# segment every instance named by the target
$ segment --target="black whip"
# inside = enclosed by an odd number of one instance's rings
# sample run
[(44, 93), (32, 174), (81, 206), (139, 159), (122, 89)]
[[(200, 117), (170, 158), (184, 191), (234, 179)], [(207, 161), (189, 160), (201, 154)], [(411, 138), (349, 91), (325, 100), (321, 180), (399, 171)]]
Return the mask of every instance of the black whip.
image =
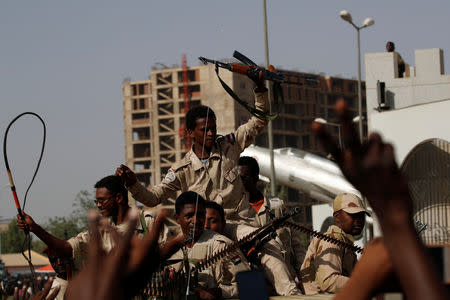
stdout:
[[(25, 220), (22, 212), (25, 208), (28, 193), (33, 183), (39, 169), (42, 159), (44, 151), (46, 138), (46, 127), (45, 123), (41, 117), (37, 114), (33, 112), (25, 112), (15, 117), (9, 124), (6, 130), (3, 143), (3, 149), (4, 161), (9, 180), (11, 191), (13, 195), (15, 203), (18, 213), (22, 220)], [(24, 115), (32, 115), (38, 118), (41, 122), (43, 126), (43, 138), (41, 150), (37, 165), (35, 170), (31, 181), (26, 191), (23, 202), (22, 209), (19, 202), (15, 186), (9, 164), (7, 153), (7, 141), (8, 133), (12, 125), (16, 121)], [(34, 292), (38, 292), (37, 287), (36, 276), (35, 272), (34, 267), (31, 261), (31, 237), (28, 230), (25, 230), (25, 238), (23, 243), (21, 252), (24, 257), (27, 261), (29, 265), (32, 276), (33, 288)], [(25, 253), (24, 247), (26, 243), (28, 250), (28, 257)]]

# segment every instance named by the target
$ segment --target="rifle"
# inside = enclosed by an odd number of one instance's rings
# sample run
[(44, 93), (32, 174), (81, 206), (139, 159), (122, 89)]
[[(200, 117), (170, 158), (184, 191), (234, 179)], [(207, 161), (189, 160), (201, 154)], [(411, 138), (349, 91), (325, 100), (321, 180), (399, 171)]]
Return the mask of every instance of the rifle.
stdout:
[[(273, 66), (269, 64), (268, 69), (260, 67), (250, 59), (238, 51), (234, 51), (232, 56), (244, 64), (226, 63), (210, 59), (203, 57), (199, 57), (199, 59), (202, 63), (206, 64), (210, 63), (215, 65), (215, 70), (219, 81), (227, 93), (253, 115), (262, 119), (273, 120), (278, 117), (278, 113), (271, 114), (259, 110), (249, 105), (238, 97), (234, 92), (219, 76), (219, 68), (223, 68), (236, 73), (246, 75), (252, 78), (257, 78), (261, 72), (263, 80), (274, 81), (273, 91), (275, 103), (277, 103), (278, 94), (282, 100), (283, 96), (281, 85), (281, 83), (288, 84), (293, 84), (300, 85), (313, 83), (318, 85), (318, 80), (314, 77), (299, 75), (287, 72), (276, 72)], [(288, 79), (294, 79), (293, 81)]]
[(258, 251), (264, 244), (268, 242), (272, 239), (276, 238), (276, 230), (284, 225), (285, 222), (292, 217), (300, 213), (300, 207), (294, 207), (290, 212), (281, 217), (273, 219), (273, 220), (264, 226), (260, 228), (256, 234), (252, 238), (252, 239), (245, 243), (240, 247), (242, 251), (248, 260), (253, 260), (255, 257)]
[(306, 83), (318, 83), (317, 79), (307, 76), (297, 76), (295, 77), (300, 77), (304, 79), (303, 82), (299, 81), (293, 81), (289, 80), (289, 76), (296, 76), (295, 75), (284, 72), (277, 72), (273, 66), (269, 64), (268, 69), (263, 68), (259, 66), (250, 59), (241, 53), (235, 50), (232, 56), (244, 64), (226, 63), (210, 59), (203, 57), (199, 57), (199, 60), (206, 65), (209, 63), (213, 64), (217, 67), (223, 68), (236, 73), (244, 75), (250, 75), (250, 77), (255, 74), (262, 73), (262, 79), (279, 83), (290, 84), (302, 85)]

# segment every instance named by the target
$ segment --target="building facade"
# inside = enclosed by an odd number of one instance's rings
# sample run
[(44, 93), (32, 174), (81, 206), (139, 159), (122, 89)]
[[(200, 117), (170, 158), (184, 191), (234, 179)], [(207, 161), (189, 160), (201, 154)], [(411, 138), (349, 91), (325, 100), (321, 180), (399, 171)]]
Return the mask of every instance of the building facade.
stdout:
[(414, 66), (407, 67), (403, 77), (398, 77), (398, 67), (397, 56), (393, 53), (373, 53), (365, 54), (365, 68), (366, 72), (368, 117), (370, 131), (377, 131), (389, 142), (393, 144), (397, 160), (408, 181), (409, 190), (413, 200), (414, 220), (427, 224), (427, 228), (420, 236), (426, 244), (433, 245), (449, 244), (450, 240), (450, 123), (449, 117), (450, 107), (450, 75), (444, 73), (444, 55), (442, 49), (433, 49), (415, 50), (415, 62)]

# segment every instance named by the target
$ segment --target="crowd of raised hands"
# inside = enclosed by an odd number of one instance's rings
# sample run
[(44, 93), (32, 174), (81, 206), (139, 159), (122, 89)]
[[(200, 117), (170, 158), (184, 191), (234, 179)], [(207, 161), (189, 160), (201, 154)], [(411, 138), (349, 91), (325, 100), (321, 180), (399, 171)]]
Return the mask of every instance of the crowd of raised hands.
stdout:
[(163, 222), (167, 216), (164, 212), (160, 213), (156, 219), (154, 225), (142, 240), (134, 235), (134, 231), (138, 218), (137, 210), (132, 209), (129, 218), (130, 223), (125, 234), (119, 234), (112, 227), (108, 228), (114, 236), (116, 247), (107, 255), (102, 249), (99, 227), (109, 226), (106, 222), (101, 224), (97, 213), (93, 212), (89, 215), (91, 238), (89, 245), (89, 253), (85, 265), (69, 284), (66, 293), (66, 299), (127, 299), (133, 297), (148, 281), (149, 277), (158, 266), (161, 260), (167, 258), (177, 250), (182, 241), (182, 237), (177, 237), (160, 248), (158, 244), (158, 239)]
[(347, 180), (366, 197), (377, 217), (383, 232), (383, 239), (376, 239), (367, 246), (361, 259), (356, 265), (351, 278), (335, 299), (368, 299), (389, 283), (398, 280), (402, 290), (407, 299), (450, 299), (444, 286), (427, 255), (425, 248), (418, 237), (413, 223), (412, 212), (412, 203), (407, 183), (396, 163), (392, 145), (384, 142), (378, 134), (372, 133), (367, 140), (361, 143), (352, 122), (351, 116), (344, 101), (339, 101), (336, 105), (336, 111), (341, 120), (344, 143), (347, 147), (342, 150), (321, 124), (313, 123), (312, 128), (327, 151), (333, 156)]

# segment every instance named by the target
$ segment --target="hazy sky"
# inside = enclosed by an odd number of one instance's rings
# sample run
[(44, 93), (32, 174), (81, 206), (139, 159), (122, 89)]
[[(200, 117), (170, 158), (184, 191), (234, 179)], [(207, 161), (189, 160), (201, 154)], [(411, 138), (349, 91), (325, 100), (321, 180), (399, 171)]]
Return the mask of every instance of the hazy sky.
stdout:
[[(239, 50), (258, 63), (264, 63), (264, 44), (262, 10), (262, 0), (193, 1), (81, 1), (27, 1), (1, 0), (0, 5), (0, 128), (3, 137), (7, 124), (17, 115), (26, 111), (34, 111), (43, 117), (47, 125), (47, 143), (41, 168), (29, 195), (26, 210), (42, 223), (50, 216), (69, 214), (76, 194), (83, 189), (91, 191), (94, 183), (102, 177), (113, 173), (116, 167), (125, 160), (124, 146), (121, 83), (125, 76), (135, 80), (147, 79), (155, 62), (167, 65), (181, 64), (181, 53), (187, 53), (188, 65), (199, 65), (198, 56), (213, 58), (230, 58), (234, 50)], [(351, 12), (355, 23), (361, 24), (366, 17), (373, 17), (376, 24), (361, 31), (361, 53), (382, 52), (388, 39), (393, 41), (406, 62), (414, 65), (414, 49), (439, 48), (444, 49), (445, 69), (449, 70), (450, 41), (446, 32), (450, 27), (450, 0), (382, 0), (372, 1), (268, 0), (268, 10), (270, 61), (275, 66), (307, 72), (322, 72), (332, 76), (357, 77), (356, 31), (339, 17), (340, 10), (346, 9)], [(42, 129), (38, 121), (28, 117), (13, 127), (8, 138), (8, 149), (10, 164), (21, 201), (35, 166), (41, 143)], [(4, 165), (3, 159), (0, 164), (0, 217), (13, 217), (15, 212)]]

